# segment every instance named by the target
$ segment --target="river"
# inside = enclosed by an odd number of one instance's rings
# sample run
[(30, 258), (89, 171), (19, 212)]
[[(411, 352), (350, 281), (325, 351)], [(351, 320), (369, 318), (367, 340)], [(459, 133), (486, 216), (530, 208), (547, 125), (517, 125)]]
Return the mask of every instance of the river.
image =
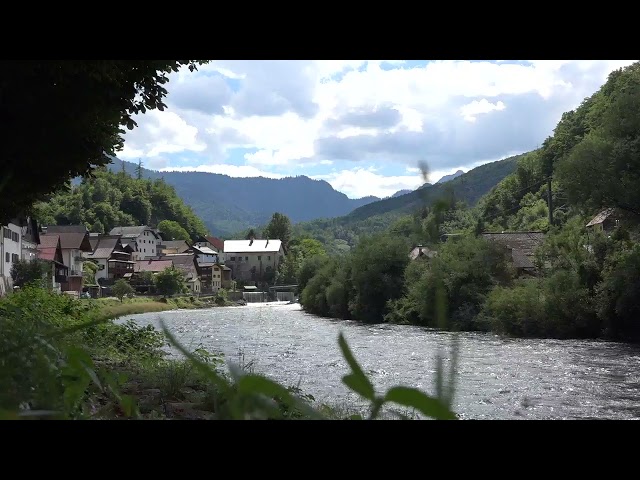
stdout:
[[(152, 324), (158, 327), (161, 318), (182, 343), (193, 349), (199, 346), (223, 353), (227, 361), (242, 362), (254, 361), (254, 370), (286, 385), (299, 385), (303, 392), (313, 395), (319, 402), (360, 409), (362, 402), (340, 382), (347, 369), (337, 342), (339, 331), (343, 332), (355, 356), (379, 392), (398, 384), (416, 387), (433, 394), (436, 351), (450, 352), (452, 334), (412, 326), (390, 325), (366, 325), (317, 317), (303, 312), (299, 304), (272, 303), (201, 310), (182, 310), (129, 316), (139, 324)], [(601, 341), (505, 339), (490, 334), (464, 333), (459, 336), (459, 362), (453, 410), (465, 419), (640, 419), (640, 347)]]

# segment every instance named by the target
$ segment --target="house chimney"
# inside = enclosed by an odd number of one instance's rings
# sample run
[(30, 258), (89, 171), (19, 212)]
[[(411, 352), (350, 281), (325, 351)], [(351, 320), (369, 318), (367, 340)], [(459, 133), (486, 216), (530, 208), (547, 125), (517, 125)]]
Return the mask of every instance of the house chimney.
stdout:
[(249, 246), (251, 246), (254, 240), (254, 237), (252, 236), (251, 235), (250, 240)]

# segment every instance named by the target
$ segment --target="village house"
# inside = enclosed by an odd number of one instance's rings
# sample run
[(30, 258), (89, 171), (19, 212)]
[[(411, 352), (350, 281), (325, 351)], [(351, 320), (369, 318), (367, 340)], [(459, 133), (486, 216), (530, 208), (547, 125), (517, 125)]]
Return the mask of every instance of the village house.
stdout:
[(164, 255), (179, 254), (184, 253), (188, 251), (190, 247), (186, 240), (173, 240), (171, 241), (163, 241), (164, 247), (161, 254)]
[(7, 226), (0, 226), (0, 296), (4, 295), (13, 289), (13, 281), (11, 275), (11, 271), (13, 264), (22, 258), (22, 228), (17, 224), (10, 222)]
[(224, 241), (216, 237), (210, 236), (200, 236), (194, 244), (194, 245), (200, 247), (207, 247), (213, 250), (218, 254), (222, 255), (224, 251)]
[(202, 282), (199, 274), (199, 270), (196, 264), (196, 259), (194, 253), (186, 253), (182, 254), (169, 255), (163, 258), (170, 258), (176, 268), (183, 274), (187, 287), (191, 293), (199, 294), (199, 293), (211, 291), (211, 278), (210, 267), (206, 282)]
[(99, 284), (103, 280), (110, 281), (122, 278), (130, 278), (134, 271), (135, 262), (131, 260), (133, 251), (129, 245), (125, 248), (122, 244), (119, 236), (105, 235), (100, 235), (96, 237), (90, 237), (90, 241), (93, 251), (84, 253), (84, 258), (96, 264), (98, 268), (95, 275), (95, 279)]
[(510, 232), (488, 233), (481, 233), (482, 237), (489, 241), (502, 246), (509, 251), (514, 266), (519, 274), (528, 274), (533, 275), (537, 274), (537, 270), (534, 264), (535, 254), (535, 250), (544, 242), (544, 233), (539, 231), (533, 231), (529, 232)]
[(30, 217), (25, 217), (20, 223), (21, 227), (22, 241), (21, 249), (23, 261), (30, 261), (35, 260), (38, 256), (38, 245), (40, 242), (38, 225), (35, 219)]
[(220, 288), (229, 289), (231, 288), (231, 269), (223, 264), (216, 264), (212, 266), (212, 290), (215, 294)]
[(232, 279), (246, 281), (255, 281), (270, 273), (275, 273), (284, 253), (281, 240), (269, 239), (252, 239), (248, 240), (224, 240), (224, 249), (225, 265), (231, 268), (232, 274)]
[(66, 291), (82, 293), (83, 283), (83, 252), (92, 252), (91, 245), (89, 241), (89, 233), (85, 226), (75, 225), (66, 225), (62, 226), (48, 226), (45, 233), (40, 235), (41, 243), (43, 237), (51, 235), (59, 235), (62, 252), (64, 265), (68, 267), (68, 275), (67, 282), (62, 284), (62, 292)]
[(145, 225), (143, 226), (115, 227), (108, 234), (112, 236), (120, 236), (123, 247), (130, 245), (133, 252), (132, 257), (133, 261), (142, 260), (158, 256), (162, 254), (163, 244), (162, 240), (158, 232), (152, 228)]
[(52, 289), (58, 293), (62, 292), (62, 285), (68, 283), (68, 268), (63, 261), (63, 256), (60, 239), (60, 236), (56, 234), (50, 234), (41, 236), (37, 247), (38, 259), (45, 261), (50, 262), (51, 266), (51, 281)]
[(415, 260), (418, 258), (432, 258), (436, 256), (437, 252), (426, 247), (421, 244), (417, 245), (410, 251), (409, 256), (411, 260)]
[(608, 208), (598, 213), (591, 221), (587, 223), (586, 227), (591, 231), (598, 232), (602, 232), (606, 234), (611, 233), (620, 222), (619, 216), (614, 208)]

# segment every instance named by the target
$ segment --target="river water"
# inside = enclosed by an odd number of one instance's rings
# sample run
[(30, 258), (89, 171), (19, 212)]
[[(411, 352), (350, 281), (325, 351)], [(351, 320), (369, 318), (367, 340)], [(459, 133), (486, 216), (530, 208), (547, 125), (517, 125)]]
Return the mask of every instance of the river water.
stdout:
[[(183, 344), (193, 349), (201, 345), (208, 350), (224, 353), (226, 360), (238, 363), (253, 361), (254, 370), (286, 385), (299, 385), (303, 392), (313, 395), (319, 402), (357, 409), (363, 407), (357, 397), (342, 384), (341, 377), (348, 371), (337, 342), (339, 331), (343, 332), (355, 356), (380, 393), (395, 385), (413, 386), (434, 394), (435, 356), (439, 350), (446, 354), (450, 351), (452, 335), (413, 326), (389, 325), (366, 325), (317, 317), (303, 312), (299, 304), (272, 303), (201, 310), (183, 310), (130, 316), (140, 325), (151, 324), (158, 326), (161, 318)], [(640, 419), (640, 347), (600, 341), (505, 339), (490, 334), (464, 333), (459, 335), (459, 361), (453, 410), (466, 419)]]

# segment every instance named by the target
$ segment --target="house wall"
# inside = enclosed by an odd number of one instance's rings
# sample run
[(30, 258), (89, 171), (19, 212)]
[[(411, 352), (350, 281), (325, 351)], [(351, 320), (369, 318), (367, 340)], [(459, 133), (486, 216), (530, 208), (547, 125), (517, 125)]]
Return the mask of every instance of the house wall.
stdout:
[(26, 261), (34, 261), (37, 257), (37, 244), (27, 241), (23, 239), (22, 242), (22, 259)]
[(21, 228), (11, 223), (6, 226), (0, 227), (1, 232), (0, 233), (0, 277), (6, 278), (9, 287), (12, 287), (11, 269), (15, 261), (22, 258), (22, 239)]
[(133, 254), (135, 260), (141, 260), (157, 256), (157, 247), (160, 242), (151, 230), (146, 230), (136, 238), (137, 249), (138, 251)]
[(95, 276), (97, 282), (100, 279), (107, 279), (109, 278), (108, 263), (107, 259), (97, 259), (92, 261), (96, 262), (98, 265), (98, 271), (97, 269)]
[(232, 269), (232, 278), (245, 281), (254, 280), (252, 270), (255, 266), (255, 275), (257, 279), (260, 275), (264, 275), (268, 266), (276, 270), (282, 256), (282, 250), (279, 252), (255, 252), (225, 253), (226, 259), (225, 264)]

